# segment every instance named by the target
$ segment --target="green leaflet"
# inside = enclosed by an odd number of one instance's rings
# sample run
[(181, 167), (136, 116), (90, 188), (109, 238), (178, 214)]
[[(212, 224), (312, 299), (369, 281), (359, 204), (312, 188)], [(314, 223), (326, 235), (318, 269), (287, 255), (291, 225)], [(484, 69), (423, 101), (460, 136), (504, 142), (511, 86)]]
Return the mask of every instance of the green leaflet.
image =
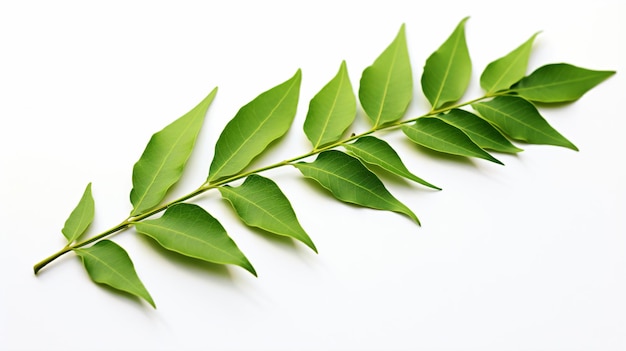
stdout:
[(420, 118), (412, 125), (402, 127), (403, 132), (414, 142), (425, 147), (438, 151), (451, 154), (469, 157), (475, 157), (482, 158), (499, 164), (503, 164), (481, 148), (474, 142), (462, 131), (458, 128), (436, 117), (428, 117), (426, 118)]
[(360, 137), (355, 143), (343, 145), (349, 152), (365, 163), (376, 165), (394, 174), (411, 180), (428, 187), (441, 190), (441, 188), (431, 184), (418, 177), (409, 171), (393, 148), (387, 142), (371, 136)]
[(539, 102), (553, 103), (554, 102), (570, 102), (578, 99), (588, 91), (615, 73), (615, 71), (596, 71), (582, 68), (567, 64), (562, 63), (560, 64), (551, 64), (540, 67), (527, 77), (523, 78), (520, 82), (513, 87), (512, 91), (518, 94), (528, 100)]
[(309, 163), (301, 162), (294, 164), (304, 176), (315, 180), (332, 193), (339, 200), (375, 209), (394, 211), (405, 214), (419, 224), (419, 220), (412, 211), (393, 196), (375, 174), (370, 171), (357, 159), (339, 151), (331, 150), (320, 153), (315, 161)]
[[(300, 69), (289, 79), (259, 95), (240, 109), (223, 130), (215, 146), (215, 152), (206, 181), (194, 190), (172, 202), (164, 201), (170, 188), (179, 181), (217, 88), (189, 112), (153, 135), (140, 158), (134, 166), (130, 199), (133, 206), (130, 216), (117, 225), (87, 239), (80, 239), (94, 218), (94, 204), (89, 183), (61, 231), (69, 243), (34, 266), (35, 275), (48, 264), (69, 252), (75, 252), (81, 259), (92, 280), (139, 297), (154, 306), (154, 302), (137, 275), (132, 262), (125, 250), (106, 238), (134, 226), (140, 234), (150, 237), (166, 249), (204, 261), (240, 266), (256, 276), (255, 269), (218, 221), (201, 207), (184, 202), (206, 192), (218, 190), (246, 225), (298, 240), (316, 251), (316, 247), (301, 225), (289, 201), (275, 182), (257, 174), (292, 164), (306, 177), (315, 180), (341, 201), (375, 209), (398, 212), (419, 224), (417, 216), (387, 190), (383, 182), (368, 168), (382, 172), (386, 171), (432, 188), (440, 189), (410, 172), (394, 149), (386, 142), (375, 137), (400, 127), (410, 140), (429, 149), (466, 157), (476, 157), (502, 164), (486, 150), (509, 153), (522, 152), (509, 139), (523, 140), (529, 143), (558, 145), (577, 150), (575, 146), (550, 126), (533, 104), (574, 101), (616, 72), (589, 70), (562, 63), (546, 65), (524, 78), (536, 34), (507, 55), (489, 63), (480, 76), (480, 85), (486, 92), (485, 96), (469, 101), (460, 101), (468, 87), (472, 73), (472, 64), (466, 42), (464, 18), (440, 47), (426, 60), (421, 78), (422, 91), (432, 107), (427, 116), (401, 120), (411, 102), (413, 91), (412, 69), (403, 24), (392, 42), (362, 74), (358, 94), (363, 110), (373, 127), (345, 137), (356, 116), (357, 104), (345, 61), (341, 63), (338, 73), (311, 99), (303, 130), (313, 146), (311, 151), (253, 169), (249, 166), (269, 145), (286, 134), (296, 115), (302, 77)], [(478, 112), (474, 114), (457, 108), (470, 105)], [(315, 155), (315, 161), (300, 162)]]
[(299, 69), (293, 77), (281, 84), (263, 93), (241, 108), (232, 120), (228, 123), (218, 139), (215, 149), (215, 155), (210, 167), (208, 181), (212, 182), (224, 177), (232, 175), (242, 170), (272, 142), (285, 134), (291, 125), (296, 113), (301, 79), (301, 73)]
[(482, 148), (507, 153), (516, 153), (524, 150), (515, 146), (494, 127), (489, 123), (481, 118), (467, 111), (459, 109), (453, 109), (448, 113), (439, 115), (436, 117), (461, 130), (475, 143)]
[(348, 74), (345, 61), (343, 61), (338, 72), (334, 78), (318, 92), (310, 102), (308, 111), (304, 125), (304, 132), (313, 145), (314, 150), (329, 143), (339, 140), (345, 131), (352, 123), (356, 115), (356, 100)]
[(197, 205), (183, 203), (179, 203), (168, 208), (162, 217), (152, 220), (144, 220), (135, 224), (137, 231), (153, 238), (162, 246), (167, 249), (184, 255), (219, 264), (232, 264), (240, 266), (256, 276), (256, 271), (234, 242), (228, 235), (220, 223), (206, 211)]
[(165, 196), (168, 190), (172, 186), (180, 179), (185, 165), (193, 149), (208, 108), (217, 93), (216, 87), (206, 98), (190, 111), (172, 123), (153, 135), (140, 158), (134, 166), (132, 179), (133, 185), (130, 195), (130, 199), (133, 206), (131, 216), (139, 215), (159, 204)]
[(468, 16), (461, 21), (448, 39), (427, 59), (421, 79), (421, 83), (423, 91), (426, 97), (431, 104), (433, 110), (438, 109), (447, 103), (456, 101), (462, 97), (469, 83), (471, 75), (471, 62), (465, 38), (465, 33), (464, 26)]
[(69, 244), (70, 244), (79, 238), (86, 230), (92, 222), (94, 217), (94, 202), (91, 190), (91, 183), (89, 183), (86, 188), (79, 202), (66, 221), (62, 230), (63, 235), (65, 236)]
[(402, 25), (395, 39), (381, 54), (372, 65), (364, 69), (360, 82), (359, 99), (363, 108), (374, 127), (398, 120), (403, 116), (412, 98), (413, 80), (405, 33), (405, 26)]
[(480, 86), (489, 94), (502, 90), (507, 89), (517, 82), (525, 76), (533, 43), (538, 33), (535, 33), (530, 39), (505, 56), (498, 59), (487, 65), (480, 78)]
[(108, 285), (116, 289), (130, 293), (147, 301), (151, 305), (156, 308), (154, 301), (138, 277), (133, 264), (127, 252), (120, 246), (109, 240), (102, 240), (88, 248), (75, 249), (76, 254), (81, 258), (84, 266), (90, 277), (94, 282)]
[(260, 228), (273, 233), (294, 238), (304, 243), (317, 253), (317, 250), (310, 238), (301, 226), (289, 201), (276, 184), (271, 180), (258, 175), (249, 175), (240, 187), (234, 187), (226, 186), (218, 188), (224, 198), (229, 201), (234, 208), (238, 215), (247, 225)]
[(499, 96), (489, 101), (472, 104), (472, 107), (485, 119), (499, 128), (513, 139), (524, 141), (533, 144), (546, 144), (566, 147), (578, 151), (577, 147), (555, 130), (548, 123), (540, 114), (533, 104), (519, 97), (511, 96)]

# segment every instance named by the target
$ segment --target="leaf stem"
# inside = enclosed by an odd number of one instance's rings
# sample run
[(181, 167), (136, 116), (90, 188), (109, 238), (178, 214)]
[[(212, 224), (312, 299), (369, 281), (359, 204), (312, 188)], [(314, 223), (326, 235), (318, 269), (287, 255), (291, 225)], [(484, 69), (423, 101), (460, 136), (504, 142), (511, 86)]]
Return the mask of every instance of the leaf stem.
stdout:
[(128, 218), (118, 225), (111, 228), (106, 231), (99, 234), (84, 241), (77, 243), (73, 245), (66, 245), (64, 248), (34, 265), (33, 269), (35, 274), (36, 274), (44, 267), (61, 256), (74, 249), (82, 247), (111, 235), (129, 227), (131, 223)]
[(122, 231), (147, 218), (166, 210), (169, 207), (186, 201), (212, 189), (219, 187), (248, 176), (284, 166), (291, 165), (298, 161), (320, 153), (329, 150), (345, 145), (357, 139), (383, 130), (394, 129), (413, 122), (420, 118), (435, 115), (472, 104), (496, 96), (508, 94), (511, 91), (500, 91), (502, 92), (489, 93), (481, 97), (457, 104), (434, 109), (427, 113), (420, 116), (392, 123), (382, 125), (378, 125), (367, 131), (359, 134), (354, 134), (349, 137), (322, 147), (318, 147), (307, 153), (266, 166), (253, 170), (241, 173), (212, 182), (207, 181), (195, 190), (172, 201), (165, 203), (139, 215), (129, 217), (117, 225), (101, 233), (83, 241), (71, 245), (69, 244), (57, 252), (34, 265), (34, 273), (36, 274), (44, 267), (58, 258), (73, 250), (101, 240)]

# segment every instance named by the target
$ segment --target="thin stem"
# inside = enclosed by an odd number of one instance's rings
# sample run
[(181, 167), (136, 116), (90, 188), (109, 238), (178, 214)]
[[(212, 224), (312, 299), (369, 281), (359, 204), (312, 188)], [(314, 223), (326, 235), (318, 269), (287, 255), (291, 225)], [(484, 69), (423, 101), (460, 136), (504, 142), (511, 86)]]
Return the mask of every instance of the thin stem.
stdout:
[(38, 263), (34, 266), (34, 273), (36, 274), (44, 267), (61, 256), (74, 249), (82, 247), (111, 235), (129, 227), (131, 223), (127, 219), (122, 222), (116, 226), (91, 238), (73, 245), (67, 245), (62, 249), (54, 254), (46, 258)]
[(159, 213), (176, 204), (184, 202), (205, 192), (251, 175), (289, 165), (301, 160), (328, 150), (345, 145), (357, 139), (383, 130), (394, 129), (413, 122), (422, 117), (431, 116), (469, 105), (473, 103), (497, 96), (509, 93), (509, 91), (502, 91), (502, 92), (487, 94), (481, 97), (458, 104), (431, 110), (431, 111), (421, 116), (388, 124), (376, 126), (370, 130), (359, 134), (354, 134), (347, 138), (313, 150), (304, 154), (253, 170), (234, 175), (211, 183), (208, 181), (195, 190), (183, 196), (154, 208), (146, 212), (136, 216), (127, 218), (119, 224), (101, 233), (81, 242), (76, 243), (72, 245), (67, 245), (62, 249), (54, 254), (46, 258), (34, 266), (34, 273), (36, 274), (44, 267), (63, 255), (73, 250), (93, 243), (124, 230), (145, 219)]

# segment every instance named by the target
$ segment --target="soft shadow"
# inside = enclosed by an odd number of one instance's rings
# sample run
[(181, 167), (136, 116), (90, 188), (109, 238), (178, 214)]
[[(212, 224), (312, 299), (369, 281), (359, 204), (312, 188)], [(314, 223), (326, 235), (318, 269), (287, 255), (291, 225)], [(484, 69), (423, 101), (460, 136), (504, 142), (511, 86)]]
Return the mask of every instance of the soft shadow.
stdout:
[(362, 210), (362, 209), (375, 210), (379, 209), (374, 209), (364, 206), (348, 202), (345, 202), (334, 197), (334, 196), (329, 190), (325, 188), (316, 181), (310, 178), (302, 178), (305, 185), (311, 188), (313, 192), (321, 193), (329, 199), (337, 200), (335, 201), (341, 205), (348, 206), (352, 208)]
[[(322, 186), (316, 181), (312, 179), (308, 178), (303, 178), (305, 184), (315, 191), (324, 193), (331, 199), (335, 199), (339, 205), (347, 206), (360, 211), (381, 211), (386, 212), (393, 213), (413, 223), (415, 223), (412, 218), (403, 213), (393, 211), (377, 209), (369, 207), (348, 202), (345, 202), (335, 198), (331, 192)], [(435, 189), (426, 188), (429, 193), (431, 189), (433, 193), (439, 191)], [(413, 191), (413, 189), (410, 190)]]
[(232, 276), (226, 265), (208, 262), (206, 261), (186, 256), (164, 248), (155, 240), (142, 234), (140, 238), (156, 252), (168, 261), (181, 266), (187, 270), (201, 272), (201, 273), (213, 275), (225, 280), (232, 280)]
[[(414, 181), (392, 173), (376, 165), (367, 164), (367, 168), (375, 174), (385, 185), (390, 184), (396, 186), (400, 186), (411, 190), (412, 191), (423, 191), (430, 192), (434, 191), (437, 192), (438, 190), (426, 186)], [(426, 179), (420, 177), (420, 175), (414, 173), (415, 175), (428, 182), (433, 183)]]
[(553, 103), (537, 102), (532, 102), (532, 104), (536, 106), (539, 109), (545, 110), (549, 110), (553, 109), (554, 110), (562, 108), (566, 106), (572, 105), (575, 101), (569, 101), (565, 102), (557, 102)]
[(468, 157), (455, 155), (437, 151), (427, 148), (409, 141), (406, 141), (406, 144), (412, 147), (429, 158), (436, 160), (441, 160), (461, 165), (467, 166), (473, 168), (477, 168), (476, 164)]
[[(281, 137), (270, 142), (264, 150), (258, 155), (253, 158), (248, 165), (244, 170), (256, 169), (262, 167), (278, 162), (283, 160), (283, 158), (276, 159), (275, 151), (279, 150), (283, 144), (288, 144), (288, 140), (290, 136), (290, 130), (286, 134)], [(304, 154), (307, 150), (307, 144), (303, 144), (303, 148), (301, 153)], [(286, 157), (292, 157), (296, 155), (290, 155)]]
[[(129, 305), (135, 306), (144, 313), (148, 313), (154, 309), (148, 302), (143, 299), (132, 294), (121, 290), (116, 289), (106, 284), (100, 283), (95, 283), (98, 287), (104, 290), (108, 293), (115, 295), (121, 299), (124, 299), (132, 303), (126, 303)], [(156, 300), (154, 304), (158, 307)]]
[[(257, 235), (267, 241), (280, 246), (294, 250), (296, 247), (295, 239), (285, 236), (272, 233), (257, 227), (249, 226), (244, 223), (240, 221), (241, 225), (244, 229), (253, 233)], [(227, 200), (223, 200), (227, 205), (231, 212), (233, 216), (239, 218), (238, 214), (235, 211)]]
[(292, 250), (296, 250), (297, 246), (295, 242), (295, 239), (285, 236), (272, 233), (259, 228), (255, 227), (246, 226), (246, 230), (250, 231), (267, 241), (278, 246), (288, 249)]

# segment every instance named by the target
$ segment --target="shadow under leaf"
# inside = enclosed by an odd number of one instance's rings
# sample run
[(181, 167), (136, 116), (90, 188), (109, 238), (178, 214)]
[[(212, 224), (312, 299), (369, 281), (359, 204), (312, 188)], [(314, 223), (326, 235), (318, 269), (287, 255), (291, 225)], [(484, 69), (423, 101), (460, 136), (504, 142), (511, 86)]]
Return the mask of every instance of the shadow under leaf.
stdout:
[[(451, 154), (434, 150), (411, 142), (406, 140), (406, 144), (409, 145), (422, 154), (432, 159), (452, 162), (460, 165), (464, 165), (473, 168), (477, 167), (475, 163), (468, 157), (456, 155)], [(408, 156), (405, 161), (407, 164), (410, 159)]]
[(164, 248), (155, 240), (144, 235), (140, 235), (138, 236), (156, 252), (168, 261), (181, 266), (185, 269), (215, 276), (225, 280), (232, 281), (232, 275), (226, 265), (209, 262), (184, 255)]

